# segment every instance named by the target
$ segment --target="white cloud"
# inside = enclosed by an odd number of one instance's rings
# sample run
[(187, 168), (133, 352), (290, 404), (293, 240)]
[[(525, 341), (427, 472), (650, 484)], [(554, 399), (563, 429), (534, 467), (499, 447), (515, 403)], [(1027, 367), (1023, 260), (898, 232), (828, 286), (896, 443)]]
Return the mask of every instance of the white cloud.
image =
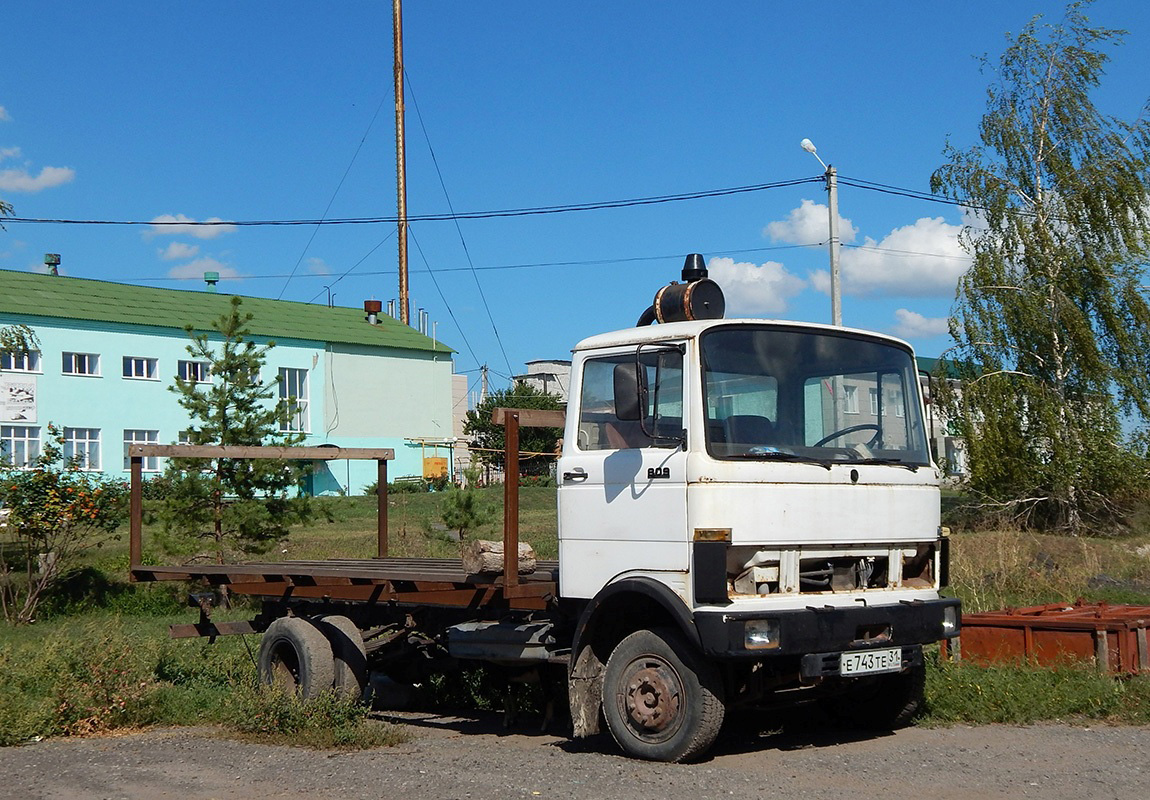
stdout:
[[(854, 295), (880, 294), (894, 296), (953, 296), (958, 279), (969, 268), (969, 257), (961, 248), (958, 237), (963, 226), (947, 224), (942, 217), (918, 219), (914, 224), (894, 229), (879, 242), (868, 236), (858, 248), (843, 248), (840, 257), (844, 293)], [(830, 281), (824, 276), (811, 275), (812, 284), (824, 291)]]
[(217, 272), (222, 279), (240, 277), (240, 273), (232, 267), (212, 257), (203, 257), (183, 265), (175, 266), (168, 271), (168, 277), (182, 279), (203, 279), (203, 272)]
[[(806, 245), (824, 243), (829, 239), (829, 212), (827, 206), (804, 199), (799, 207), (791, 210), (784, 220), (770, 222), (763, 230), (763, 234), (775, 241)], [(841, 242), (853, 242), (859, 230), (850, 221), (839, 214), (839, 238)]]
[(7, 110), (2, 106), (0, 106), (0, 121), (10, 121), (11, 117)]
[(76, 172), (71, 168), (46, 166), (42, 168), (38, 174), (34, 176), (25, 169), (10, 169), (0, 170), (0, 190), (27, 192), (36, 192), (61, 185), (73, 181)]
[(896, 325), (894, 329), (895, 334), (905, 339), (925, 338), (948, 333), (948, 318), (928, 318), (914, 311), (900, 308), (895, 311)]
[(324, 260), (317, 257), (309, 257), (305, 263), (306, 267), (311, 274), (322, 275), (327, 275), (331, 274), (331, 270)]
[(214, 224), (196, 224), (196, 220), (183, 214), (164, 214), (156, 217), (152, 220), (152, 227), (148, 235), (154, 236), (161, 235), (188, 235), (201, 239), (210, 239), (235, 230), (235, 226), (231, 224), (225, 224), (221, 218), (217, 217), (208, 218), (202, 222)]
[(21, 153), (21, 149), (18, 147), (12, 147), (8, 148), (0, 148), (0, 161), (10, 158), (20, 157)]
[(747, 262), (736, 262), (731, 258), (717, 257), (711, 259), (708, 264), (710, 275), (723, 289), (726, 300), (728, 316), (755, 316), (779, 314), (786, 311), (789, 299), (800, 293), (807, 286), (806, 281), (788, 272), (784, 266), (777, 262), (768, 262), (758, 265)]
[(192, 245), (182, 242), (170, 242), (167, 247), (157, 251), (161, 259), (166, 260), (177, 260), (193, 258), (198, 254), (200, 249), (198, 245)]

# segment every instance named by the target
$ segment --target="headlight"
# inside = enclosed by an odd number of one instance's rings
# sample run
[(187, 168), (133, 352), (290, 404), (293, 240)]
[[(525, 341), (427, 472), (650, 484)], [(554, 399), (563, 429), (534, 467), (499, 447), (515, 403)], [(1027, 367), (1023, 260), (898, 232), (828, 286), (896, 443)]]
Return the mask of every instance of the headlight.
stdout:
[(777, 649), (780, 645), (780, 626), (778, 620), (764, 619), (766, 620), (748, 620), (745, 624), (745, 632), (744, 645), (746, 649), (758, 650), (769, 649)]
[(942, 637), (949, 638), (958, 634), (959, 630), (959, 608), (952, 606), (945, 608), (942, 623)]

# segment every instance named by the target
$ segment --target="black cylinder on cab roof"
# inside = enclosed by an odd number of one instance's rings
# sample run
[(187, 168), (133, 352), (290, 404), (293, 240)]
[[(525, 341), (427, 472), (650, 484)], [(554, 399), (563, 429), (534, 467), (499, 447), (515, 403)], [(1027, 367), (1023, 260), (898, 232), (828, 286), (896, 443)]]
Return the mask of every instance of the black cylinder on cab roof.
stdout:
[(659, 289), (651, 306), (643, 312), (637, 323), (637, 327), (645, 326), (657, 321), (661, 323), (696, 320), (721, 319), (725, 311), (725, 299), (720, 286), (709, 278), (704, 258), (701, 254), (690, 254), (686, 257), (681, 276), (684, 283), (672, 283)]

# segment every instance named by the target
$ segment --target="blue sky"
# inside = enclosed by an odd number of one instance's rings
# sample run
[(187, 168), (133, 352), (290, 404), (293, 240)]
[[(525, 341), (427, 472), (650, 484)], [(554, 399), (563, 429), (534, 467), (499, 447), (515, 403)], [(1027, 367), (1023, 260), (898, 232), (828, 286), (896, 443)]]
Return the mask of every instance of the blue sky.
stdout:
[[(1017, 31), (1035, 12), (1059, 19), (1064, 4), (1039, 0), (961, 2), (493, 3), (408, 1), (404, 7), (409, 214), (472, 212), (658, 196), (816, 177), (823, 169), (798, 143), (809, 136), (842, 176), (925, 191), (948, 135), (958, 146), (973, 144), (991, 74), (982, 74), (975, 56), (1002, 52), (1006, 31)], [(394, 216), (396, 207), (390, 2), (161, 4), (123, 1), (115, 3), (11, 3), (0, 27), (0, 195), (24, 218), (100, 220), (282, 220)], [(412, 222), (410, 246), (412, 316), (425, 307), (439, 337), (457, 350), (457, 372), (489, 363), (496, 383), (531, 359), (564, 357), (586, 335), (633, 325), (660, 285), (677, 278), (685, 253), (703, 252), (735, 313), (827, 322), (826, 255), (826, 240), (826, 194), (820, 182), (683, 202), (517, 218)], [(46, 252), (61, 253), (65, 275), (198, 290), (206, 269), (222, 273), (221, 291), (302, 301), (352, 306), (397, 296), (395, 225), (167, 228), (9, 223), (0, 236), (0, 269), (38, 270)], [(965, 260), (954, 239), (963, 219), (958, 208), (845, 186), (840, 191), (843, 250), (845, 324), (903, 335), (924, 355), (935, 356), (949, 345), (942, 326)], [(1150, 94), (1150, 2), (1103, 0), (1087, 12), (1097, 24), (1129, 29), (1126, 45), (1116, 49), (1097, 101), (1105, 112), (1131, 120)]]

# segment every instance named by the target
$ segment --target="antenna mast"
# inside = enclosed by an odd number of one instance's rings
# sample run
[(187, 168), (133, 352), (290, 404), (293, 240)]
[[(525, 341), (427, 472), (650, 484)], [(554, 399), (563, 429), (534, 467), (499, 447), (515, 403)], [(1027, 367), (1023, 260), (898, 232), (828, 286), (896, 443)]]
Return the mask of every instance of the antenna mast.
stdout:
[(401, 0), (393, 0), (394, 81), (395, 91), (397, 186), (398, 248), (399, 302), (400, 319), (405, 325), (409, 323), (407, 228), (406, 168), (404, 128), (405, 118), (404, 95), (404, 75), (402, 45), (402, 23)]

